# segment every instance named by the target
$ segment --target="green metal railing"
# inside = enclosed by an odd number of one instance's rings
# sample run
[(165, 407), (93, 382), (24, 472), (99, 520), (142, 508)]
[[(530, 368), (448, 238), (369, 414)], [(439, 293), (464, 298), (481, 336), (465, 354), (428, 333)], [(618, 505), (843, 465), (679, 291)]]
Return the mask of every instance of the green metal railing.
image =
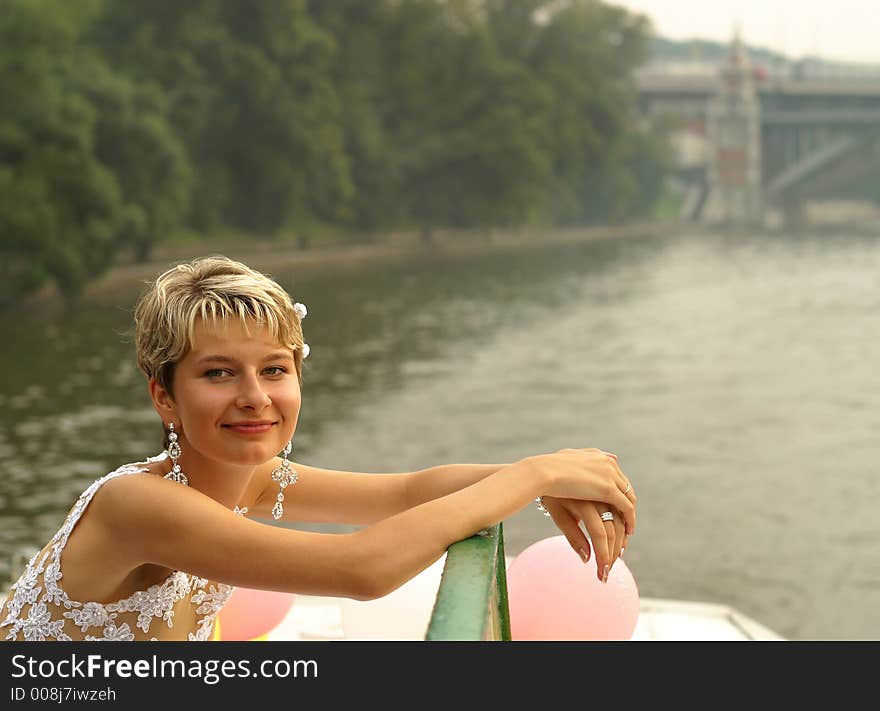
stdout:
[(437, 595), (425, 639), (429, 641), (459, 641), (510, 640), (510, 630), (502, 523), (449, 547)]

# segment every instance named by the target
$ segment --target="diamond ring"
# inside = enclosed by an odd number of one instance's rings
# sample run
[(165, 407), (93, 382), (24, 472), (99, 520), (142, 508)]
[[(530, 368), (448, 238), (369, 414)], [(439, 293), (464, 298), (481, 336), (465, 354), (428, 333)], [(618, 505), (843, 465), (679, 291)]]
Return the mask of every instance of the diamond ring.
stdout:
[(611, 511), (606, 511), (602, 513), (600, 517), (602, 521), (607, 522), (613, 521), (613, 515)]
[(628, 493), (630, 491), (631, 487), (631, 483), (629, 482), (627, 482), (627, 486), (625, 490), (623, 492), (624, 495)]

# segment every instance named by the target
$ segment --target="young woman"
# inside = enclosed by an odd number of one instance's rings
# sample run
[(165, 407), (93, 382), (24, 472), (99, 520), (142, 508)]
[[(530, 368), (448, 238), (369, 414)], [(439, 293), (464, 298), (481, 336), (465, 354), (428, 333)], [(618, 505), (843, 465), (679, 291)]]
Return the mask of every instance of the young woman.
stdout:
[[(78, 499), (55, 537), (31, 560), (0, 611), (0, 626), (9, 640), (209, 640), (215, 617), (236, 586), (368, 600), (386, 595), (439, 559), (450, 545), (508, 517), (537, 498), (585, 562), (593, 552), (604, 578), (635, 528), (636, 495), (613, 455), (596, 449), (567, 449), (502, 465), (453, 464), (409, 473), (379, 474), (332, 471), (292, 462), (288, 459), (300, 409), (303, 359), (308, 353), (300, 325), (307, 311), (270, 278), (226, 257), (211, 257), (179, 265), (163, 273), (141, 298), (135, 310), (137, 362), (147, 377), (152, 403), (166, 430), (165, 452), (139, 463), (127, 464), (95, 481)], [(265, 525), (251, 518), (362, 524), (355, 533), (321, 534)]]

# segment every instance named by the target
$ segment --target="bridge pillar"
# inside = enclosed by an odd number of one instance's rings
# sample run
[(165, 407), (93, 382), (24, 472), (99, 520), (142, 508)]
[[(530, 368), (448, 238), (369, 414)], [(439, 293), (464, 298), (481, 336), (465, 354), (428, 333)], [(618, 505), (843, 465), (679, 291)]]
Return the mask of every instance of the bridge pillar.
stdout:
[(751, 66), (739, 36), (734, 38), (729, 56), (720, 73), (721, 85), (716, 95), (710, 99), (707, 109), (707, 137), (709, 152), (707, 167), (707, 197), (701, 216), (704, 222), (724, 224), (757, 224), (763, 221), (763, 208), (761, 154), (761, 109)]
[(806, 204), (801, 200), (787, 200), (782, 204), (783, 216), (783, 224), (787, 230), (794, 231), (799, 231), (807, 225), (807, 215)]

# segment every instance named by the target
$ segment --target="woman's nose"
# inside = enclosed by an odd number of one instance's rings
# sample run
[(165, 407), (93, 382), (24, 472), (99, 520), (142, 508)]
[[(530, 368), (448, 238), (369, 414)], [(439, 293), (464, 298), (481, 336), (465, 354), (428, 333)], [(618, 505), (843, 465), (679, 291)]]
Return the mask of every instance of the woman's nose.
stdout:
[(243, 409), (253, 409), (258, 411), (266, 407), (270, 404), (271, 400), (263, 388), (258, 378), (251, 376), (247, 376), (242, 379), (236, 402), (237, 406)]

